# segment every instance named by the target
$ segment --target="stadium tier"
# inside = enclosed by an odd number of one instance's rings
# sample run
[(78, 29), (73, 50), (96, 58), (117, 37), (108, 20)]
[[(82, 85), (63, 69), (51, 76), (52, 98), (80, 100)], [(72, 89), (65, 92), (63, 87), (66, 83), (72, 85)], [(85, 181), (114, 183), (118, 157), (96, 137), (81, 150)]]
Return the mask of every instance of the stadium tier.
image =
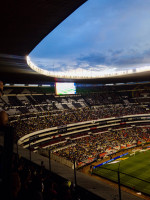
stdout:
[(114, 157), (118, 152), (122, 153), (140, 146), (147, 145), (150, 143), (150, 112), (149, 107), (150, 89), (149, 91), (150, 83), (144, 84), (114, 85), (113, 86), (99, 85), (92, 86), (90, 85), (76, 85), (76, 94), (60, 95), (56, 95), (54, 86), (10, 86), (4, 86), (4, 94), (0, 100), (0, 104), (4, 110), (9, 114), (9, 123), (15, 130), (15, 141), (21, 146), (39, 154), (49, 157), (49, 150), (52, 159), (56, 160), (72, 168), (74, 167), (74, 161), (77, 169), (83, 168), (83, 167), (93, 163)]
[[(149, 99), (150, 97), (149, 84), (132, 84), (134, 85), (108, 86), (89, 86), (77, 87), (77, 95), (56, 96), (54, 92), (54, 86), (48, 87), (13, 87), (7, 86), (4, 90), (4, 94), (0, 100), (0, 104), (4, 110), (6, 110), (9, 116), (10, 122), (11, 124), (16, 123), (20, 123), (25, 121), (35, 124), (39, 123), (39, 119), (42, 125), (36, 126), (36, 130), (74, 123), (75, 122), (80, 122), (84, 121), (95, 120), (108, 117), (116, 117), (134, 114), (144, 114), (149, 113)], [(34, 131), (34, 126), (33, 129), (28, 131), (24, 130), (24, 134), (30, 133)], [(33, 122), (29, 120), (32, 118)]]
[[(109, 86), (89, 86), (89, 85), (81, 87), (81, 85), (77, 87), (77, 95), (65, 95), (63, 96), (55, 95), (54, 90), (54, 86), (48, 87), (41, 87), (43, 86), (35, 87), (21, 87), (9, 86), (5, 87), (4, 94), (1, 99), (1, 104), (4, 110), (6, 110), (9, 116), (10, 124), (16, 128), (17, 137), (18, 139), (27, 134), (32, 133), (36, 131), (42, 130), (54, 127), (65, 126), (71, 124), (83, 122), (109, 118), (114, 117), (118, 118), (123, 117), (130, 115), (134, 116), (135, 115), (145, 114), (148, 117), (143, 119), (145, 120), (148, 119), (149, 109), (149, 100), (150, 96), (149, 87), (149, 84), (141, 84)], [(126, 123), (129, 119), (125, 120), (121, 119), (120, 123), (123, 127), (124, 123), (128, 126), (132, 124)], [(104, 120), (100, 125), (104, 124)], [(66, 138), (60, 138), (63, 140)], [(58, 143), (52, 141), (52, 143)], [(131, 123), (134, 125), (134, 122)]]

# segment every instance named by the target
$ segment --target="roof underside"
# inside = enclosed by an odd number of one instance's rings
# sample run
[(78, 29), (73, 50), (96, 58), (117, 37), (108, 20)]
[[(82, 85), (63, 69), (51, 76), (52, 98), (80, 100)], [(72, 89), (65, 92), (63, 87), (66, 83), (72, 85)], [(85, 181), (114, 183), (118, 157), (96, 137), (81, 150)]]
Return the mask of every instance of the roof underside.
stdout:
[(150, 73), (141, 73), (137, 74), (111, 78), (89, 79), (67, 80), (61, 79), (57, 79), (57, 80), (53, 77), (48, 77), (35, 72), (27, 65), (26, 61), (25, 56), (29, 54), (44, 37), (48, 34), (73, 12), (87, 0), (31, 0), (33, 1), (28, 0), (24, 1), (16, 0), (6, 0), (1, 3), (0, 16), (0, 22), (1, 26), (0, 33), (0, 79), (4, 81), (4, 83), (24, 83), (26, 84), (31, 83), (44, 84), (55, 81), (73, 81), (83, 83), (110, 83), (121, 82), (144, 81), (149, 81)]

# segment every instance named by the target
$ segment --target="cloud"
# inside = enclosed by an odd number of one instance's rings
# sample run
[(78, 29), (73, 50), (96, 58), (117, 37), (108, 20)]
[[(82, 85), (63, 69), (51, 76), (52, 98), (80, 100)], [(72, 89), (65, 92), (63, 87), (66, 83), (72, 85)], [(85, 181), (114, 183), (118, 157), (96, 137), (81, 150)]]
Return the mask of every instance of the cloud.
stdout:
[(112, 51), (114, 50), (109, 50), (109, 52), (103, 53), (102, 52), (98, 53), (94, 53), (78, 58), (79, 62), (83, 62), (87, 64), (89, 66), (93, 66), (93, 68), (96, 66), (106, 66), (112, 68), (110, 67), (114, 66), (119, 69), (120, 68), (126, 69), (136, 67), (143, 65), (148, 65), (150, 62), (150, 49), (145, 50), (140, 52), (135, 50), (131, 49), (124, 51), (124, 49), (119, 49), (119, 50)]
[(73, 72), (77, 70), (83, 72), (85, 69), (87, 73), (95, 72), (94, 71), (98, 73), (105, 73), (114, 72), (142, 67), (149, 65), (150, 61), (150, 49), (146, 49), (146, 50), (140, 52), (139, 50), (134, 49), (130, 49), (126, 50), (122, 49), (115, 50), (109, 49), (109, 51), (101, 53), (103, 52), (88, 53), (90, 54), (75, 57), (67, 58), (69, 57), (59, 58), (31, 58), (32, 61), (39, 67), (47, 70), (50, 71), (56, 72), (57, 71), (63, 72), (67, 72), (71, 73), (71, 71)]
[(93, 53), (86, 56), (79, 58), (79, 61), (84, 62), (85, 62), (85, 61), (91, 65), (94, 64), (94, 65), (97, 64), (102, 64), (106, 63), (107, 57), (103, 54), (100, 53), (98, 54), (99, 53), (93, 54)]
[(101, 0), (89, 0), (84, 4), (65, 20), (41, 42), (31, 54), (31, 60), (40, 67), (47, 70), (64, 72), (78, 69), (83, 70), (101, 72), (126, 70), (149, 65), (150, 61), (150, 26), (148, 26), (150, 17), (150, 1), (144, 0), (137, 0), (133, 1), (129, 0), (123, 1), (109, 0), (111, 1)]

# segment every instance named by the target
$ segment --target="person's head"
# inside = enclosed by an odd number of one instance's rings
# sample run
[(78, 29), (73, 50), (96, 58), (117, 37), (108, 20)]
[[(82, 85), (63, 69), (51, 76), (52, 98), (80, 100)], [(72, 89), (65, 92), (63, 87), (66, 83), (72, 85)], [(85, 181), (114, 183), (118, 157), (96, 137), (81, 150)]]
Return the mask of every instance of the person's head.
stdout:
[(6, 126), (8, 122), (8, 115), (5, 111), (1, 111), (0, 114), (0, 126)]
[(2, 96), (3, 92), (3, 83), (4, 82), (0, 81), (0, 98)]

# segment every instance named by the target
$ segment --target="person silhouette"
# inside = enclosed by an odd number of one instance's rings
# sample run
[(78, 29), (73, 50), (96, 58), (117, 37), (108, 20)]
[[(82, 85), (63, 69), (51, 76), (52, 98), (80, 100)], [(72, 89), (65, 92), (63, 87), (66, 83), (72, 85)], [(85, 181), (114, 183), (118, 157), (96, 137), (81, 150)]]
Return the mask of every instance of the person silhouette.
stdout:
[[(5, 111), (0, 108), (0, 126), (6, 126), (8, 122), (8, 115)], [(0, 98), (3, 94), (3, 83), (4, 82), (0, 81)]]

